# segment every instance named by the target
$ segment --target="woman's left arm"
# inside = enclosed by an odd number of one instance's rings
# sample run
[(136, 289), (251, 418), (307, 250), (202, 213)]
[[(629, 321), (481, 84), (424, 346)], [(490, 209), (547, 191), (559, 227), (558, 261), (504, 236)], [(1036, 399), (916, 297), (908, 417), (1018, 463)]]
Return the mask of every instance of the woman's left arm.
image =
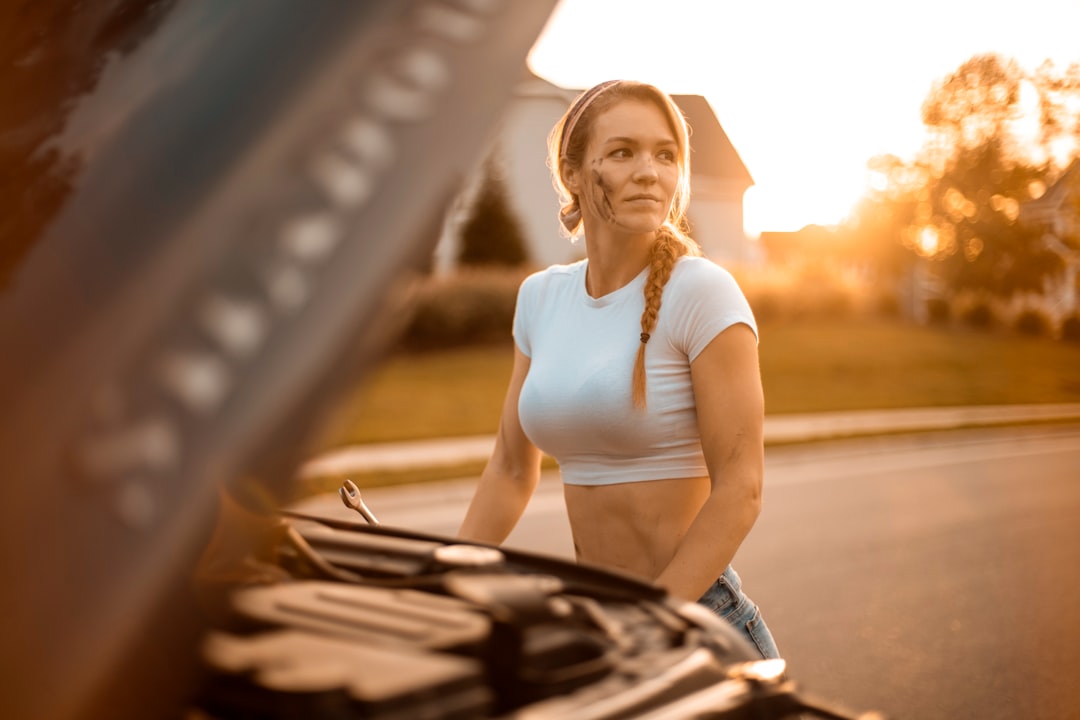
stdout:
[(740, 322), (719, 333), (691, 363), (691, 374), (702, 445), (711, 482), (711, 493), (679, 545), (672, 559), (654, 582), (674, 595), (689, 600), (697, 600), (724, 570), (751, 529), (760, 512), (764, 469), (764, 402), (758, 358), (757, 338), (749, 326)]

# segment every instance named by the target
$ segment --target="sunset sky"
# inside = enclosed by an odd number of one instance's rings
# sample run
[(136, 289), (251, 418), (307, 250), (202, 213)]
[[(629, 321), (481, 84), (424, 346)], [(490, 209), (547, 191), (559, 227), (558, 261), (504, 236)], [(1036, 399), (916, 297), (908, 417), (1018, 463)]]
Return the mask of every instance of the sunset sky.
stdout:
[(704, 94), (757, 183), (745, 196), (746, 232), (796, 230), (810, 223), (831, 224), (842, 220), (865, 190), (867, 159), (886, 152), (910, 158), (925, 137), (919, 110), (935, 80), (943, 79), (976, 53), (995, 52), (1015, 59), (1028, 71), (1050, 58), (1060, 70), (1080, 59), (1080, 0), (908, 0), (904, 2), (853, 0), (562, 0), (529, 56), (529, 67), (538, 75), (562, 87), (582, 88), (616, 76), (650, 82), (671, 93)]

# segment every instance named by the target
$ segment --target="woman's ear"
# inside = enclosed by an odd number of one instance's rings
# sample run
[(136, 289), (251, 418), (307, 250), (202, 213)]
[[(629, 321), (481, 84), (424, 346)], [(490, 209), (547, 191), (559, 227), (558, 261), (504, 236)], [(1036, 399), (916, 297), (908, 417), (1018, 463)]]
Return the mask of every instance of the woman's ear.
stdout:
[(564, 186), (575, 196), (580, 195), (581, 190), (580, 185), (580, 174), (577, 169), (564, 164), (560, 169), (561, 180)]

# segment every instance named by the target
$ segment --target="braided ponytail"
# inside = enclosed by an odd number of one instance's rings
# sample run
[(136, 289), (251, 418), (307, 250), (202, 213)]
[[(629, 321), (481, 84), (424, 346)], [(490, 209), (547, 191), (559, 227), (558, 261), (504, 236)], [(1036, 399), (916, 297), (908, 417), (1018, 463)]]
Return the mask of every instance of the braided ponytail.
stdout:
[(645, 307), (641, 317), (641, 335), (632, 378), (632, 399), (635, 408), (643, 409), (647, 406), (646, 395), (645, 352), (647, 343), (656, 324), (661, 304), (663, 290), (670, 278), (678, 258), (686, 255), (697, 256), (701, 255), (700, 247), (683, 233), (666, 222), (658, 231), (656, 240), (651, 248), (649, 271), (644, 288)]

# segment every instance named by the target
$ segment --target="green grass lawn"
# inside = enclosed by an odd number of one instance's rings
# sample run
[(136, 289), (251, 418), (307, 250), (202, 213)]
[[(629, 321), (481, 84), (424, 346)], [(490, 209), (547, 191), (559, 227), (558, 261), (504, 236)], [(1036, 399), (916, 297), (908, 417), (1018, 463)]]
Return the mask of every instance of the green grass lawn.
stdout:
[(994, 404), (1080, 402), (1080, 345), (1005, 331), (990, 332), (963, 328), (928, 327), (896, 322), (866, 320), (843, 323), (817, 320), (803, 323), (784, 323), (762, 327), (760, 352), (767, 414), (839, 410)]
[[(1080, 402), (1080, 344), (1000, 332), (921, 326), (879, 319), (834, 321), (817, 319), (762, 324), (760, 352), (767, 413), (774, 414), (843, 410), (984, 404)], [(497, 345), (418, 354), (394, 354), (361, 385), (346, 397), (322, 445), (328, 447), (348, 444), (495, 433), (512, 361), (512, 346)]]

